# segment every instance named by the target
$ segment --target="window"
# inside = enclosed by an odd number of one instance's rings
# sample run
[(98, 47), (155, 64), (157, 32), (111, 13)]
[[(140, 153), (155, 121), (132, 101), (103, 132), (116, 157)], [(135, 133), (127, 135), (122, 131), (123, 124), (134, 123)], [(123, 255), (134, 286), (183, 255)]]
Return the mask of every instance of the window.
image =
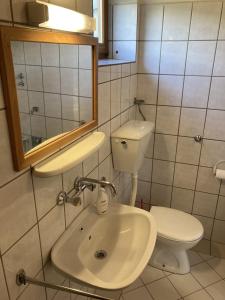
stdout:
[(93, 0), (93, 17), (96, 18), (96, 31), (95, 31), (93, 36), (98, 37), (99, 41), (99, 58), (103, 58), (107, 57), (108, 53), (108, 0)]

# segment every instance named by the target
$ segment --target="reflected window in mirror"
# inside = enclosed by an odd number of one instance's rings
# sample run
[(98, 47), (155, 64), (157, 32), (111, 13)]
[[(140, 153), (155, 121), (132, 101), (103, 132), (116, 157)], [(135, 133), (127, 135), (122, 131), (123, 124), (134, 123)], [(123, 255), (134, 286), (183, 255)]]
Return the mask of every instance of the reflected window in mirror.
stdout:
[(84, 124), (92, 120), (92, 50), (91, 46), (85, 45), (71, 45), (47, 43), (12, 41), (11, 44), (19, 109), (20, 120), (22, 133), (23, 147), (25, 153), (48, 139), (79, 127)]
[(106, 58), (108, 55), (108, 0), (93, 0), (93, 16), (96, 20), (96, 31), (94, 32), (94, 36), (98, 38), (99, 42), (99, 58)]

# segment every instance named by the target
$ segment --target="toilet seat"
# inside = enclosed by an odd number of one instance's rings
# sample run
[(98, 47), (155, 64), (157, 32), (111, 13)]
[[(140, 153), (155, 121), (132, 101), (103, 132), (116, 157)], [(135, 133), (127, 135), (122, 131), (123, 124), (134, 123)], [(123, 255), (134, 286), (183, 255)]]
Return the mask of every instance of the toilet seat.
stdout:
[(191, 215), (182, 211), (177, 210), (172, 208), (152, 206), (150, 211), (152, 215), (153, 215), (155, 219), (157, 224), (158, 236), (167, 239), (179, 242), (192, 242), (198, 240), (202, 237), (204, 232), (203, 227), (199, 220)]

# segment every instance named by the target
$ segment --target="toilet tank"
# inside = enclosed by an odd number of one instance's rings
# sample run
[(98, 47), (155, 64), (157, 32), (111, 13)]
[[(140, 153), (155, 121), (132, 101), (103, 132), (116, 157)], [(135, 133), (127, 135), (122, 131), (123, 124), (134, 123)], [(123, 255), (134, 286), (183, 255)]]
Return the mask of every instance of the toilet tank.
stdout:
[(147, 149), (151, 135), (154, 129), (154, 123), (146, 121), (131, 120), (115, 131), (111, 135), (111, 139), (113, 160), (113, 164), (115, 169), (119, 171), (127, 172), (132, 173), (137, 173), (140, 168), (144, 158), (145, 153)]

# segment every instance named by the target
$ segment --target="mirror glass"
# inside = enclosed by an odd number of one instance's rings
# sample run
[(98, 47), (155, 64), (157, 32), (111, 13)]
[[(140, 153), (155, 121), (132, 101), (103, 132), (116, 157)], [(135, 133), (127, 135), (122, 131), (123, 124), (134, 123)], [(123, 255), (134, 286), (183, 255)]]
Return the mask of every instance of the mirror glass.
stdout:
[(49, 139), (77, 128), (93, 120), (93, 85), (92, 87), (93, 77), (92, 46), (88, 45), (60, 44), (18, 41), (11, 41), (11, 49), (12, 53), (17, 95), (19, 106), (20, 123), (21, 127), (24, 154)]

